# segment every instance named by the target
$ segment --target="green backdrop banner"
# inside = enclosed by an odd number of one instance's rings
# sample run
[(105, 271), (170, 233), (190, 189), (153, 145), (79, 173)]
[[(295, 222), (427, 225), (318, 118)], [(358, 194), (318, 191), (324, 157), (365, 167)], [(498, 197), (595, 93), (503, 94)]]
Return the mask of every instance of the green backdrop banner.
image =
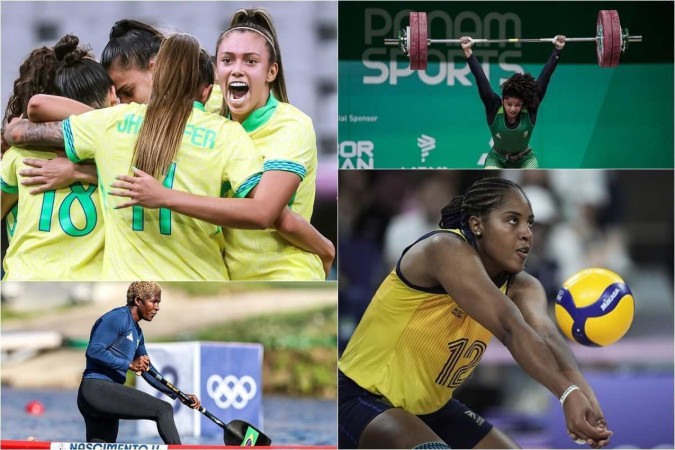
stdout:
[[(600, 68), (597, 64), (594, 43), (567, 43), (540, 109), (530, 143), (542, 168), (673, 168), (674, 83), (673, 72), (673, 2), (414, 2), (414, 10), (427, 12), (431, 38), (456, 38), (464, 34), (487, 38), (511, 37), (536, 38), (564, 34), (570, 37), (594, 37), (598, 10), (618, 9), (622, 27), (627, 27), (632, 35), (643, 35), (643, 43), (630, 43), (617, 68)], [(426, 71), (411, 71), (407, 60), (397, 48), (384, 46), (383, 39), (396, 36), (399, 28), (407, 26), (410, 2), (339, 2), (339, 163), (341, 168), (480, 168), (491, 144), (483, 105), (461, 49), (458, 45), (433, 44), (429, 49), (429, 65)], [(536, 77), (553, 49), (552, 43), (476, 45), (475, 52), (495, 91), (500, 93), (499, 84), (515, 72), (530, 72)]]

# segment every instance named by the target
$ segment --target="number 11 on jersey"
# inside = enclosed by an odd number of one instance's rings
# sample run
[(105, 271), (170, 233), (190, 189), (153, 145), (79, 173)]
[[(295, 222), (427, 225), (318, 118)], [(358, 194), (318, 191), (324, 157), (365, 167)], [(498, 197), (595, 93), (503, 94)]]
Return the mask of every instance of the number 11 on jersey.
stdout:
[[(164, 208), (159, 208), (159, 221), (160, 233), (163, 235), (171, 235), (171, 210)], [(132, 206), (132, 229), (135, 231), (144, 231), (144, 208), (140, 206)], [(174, 183), (176, 167), (176, 163), (171, 163), (169, 167), (168, 172), (163, 182), (163, 186), (171, 189)]]

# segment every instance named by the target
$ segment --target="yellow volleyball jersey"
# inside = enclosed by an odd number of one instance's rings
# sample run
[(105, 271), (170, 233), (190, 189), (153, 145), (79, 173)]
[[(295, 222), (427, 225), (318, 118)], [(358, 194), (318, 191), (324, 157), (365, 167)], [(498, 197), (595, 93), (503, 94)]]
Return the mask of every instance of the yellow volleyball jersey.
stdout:
[[(265, 171), (274, 170), (288, 171), (297, 175), (301, 180), (299, 187), (289, 203), (290, 209), (310, 222), (315, 196), (317, 161), (316, 138), (311, 118), (290, 104), (279, 102), (271, 94), (266, 106), (253, 112), (242, 124), (263, 156)], [(232, 280), (292, 280), (296, 281), (317, 280), (324, 280), (325, 276), (320, 258), (316, 255), (298, 248), (286, 240), (275, 230), (255, 230), (223, 229), (226, 245), (224, 259)]]
[[(105, 221), (106, 241), (102, 274), (106, 279), (199, 280), (228, 280), (219, 242), (220, 227), (163, 208), (150, 210), (139, 207), (113, 209), (127, 199), (109, 195), (110, 187), (117, 175), (130, 173), (134, 145), (146, 111), (146, 106), (133, 103), (89, 112), (78, 116), (72, 116), (63, 123), (66, 152), (73, 161), (94, 158), (98, 169), (99, 188)], [(231, 187), (236, 197), (244, 197), (259, 181), (262, 168), (262, 157), (240, 125), (216, 115), (204, 112), (202, 104), (195, 103), (184, 132), (182, 143), (163, 180), (163, 186), (204, 196), (219, 197)]]
[[(434, 289), (422, 289), (411, 286), (409, 282), (401, 278), (397, 265), (379, 287), (352, 336), (338, 364), (341, 371), (363, 388), (375, 394), (384, 396), (393, 406), (400, 407), (416, 415), (432, 413), (446, 404), (452, 397), (454, 390), (471, 374), (483, 355), (492, 336), (489, 331), (465, 313), (441, 287)], [(462, 236), (458, 230), (440, 230), (436, 232), (451, 232)], [(506, 284), (499, 289), (506, 292)]]
[(4, 280), (97, 280), (101, 277), (104, 243), (104, 229), (96, 184), (75, 183), (65, 188), (49, 191), (36, 195), (29, 194), (30, 187), (21, 186), (19, 170), (29, 167), (22, 162), (24, 158), (51, 159), (57, 155), (52, 152), (11, 147), (5, 154), (2, 161), (2, 178), (1, 187), (4, 192), (19, 194), (14, 224), (11, 234), (12, 238), (3, 262)]

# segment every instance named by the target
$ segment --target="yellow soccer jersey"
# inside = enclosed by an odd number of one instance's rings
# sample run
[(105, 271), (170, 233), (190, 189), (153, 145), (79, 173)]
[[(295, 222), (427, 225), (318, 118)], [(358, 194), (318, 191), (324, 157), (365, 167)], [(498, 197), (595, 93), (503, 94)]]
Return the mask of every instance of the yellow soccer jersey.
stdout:
[[(72, 161), (95, 158), (99, 176), (99, 186), (105, 219), (106, 245), (102, 272), (105, 279), (200, 280), (221, 280), (228, 279), (219, 244), (220, 227), (163, 208), (150, 210), (139, 207), (113, 209), (126, 199), (109, 195), (110, 187), (117, 175), (130, 173), (134, 145), (146, 112), (146, 106), (133, 103), (73, 116), (62, 123), (66, 152)], [(205, 112), (202, 105), (196, 102), (186, 126), (181, 146), (163, 181), (163, 186), (204, 196), (219, 197), (231, 187), (236, 197), (244, 197), (259, 182), (262, 166), (262, 158), (250, 139), (239, 124)]]
[[(10, 210), (5, 217), (6, 229), (6, 234), (8, 242), (10, 242), (13, 236), (14, 232), (16, 228), (18, 211), (18, 201)], [(2, 180), (0, 178), (0, 185)]]
[(2, 161), (2, 191), (18, 194), (18, 208), (9, 246), (3, 262), (4, 280), (99, 280), (101, 276), (104, 241), (104, 230), (96, 185), (76, 182), (69, 187), (34, 195), (29, 194), (29, 188), (21, 186), (19, 170), (29, 167), (22, 163), (23, 158), (52, 159), (57, 155), (52, 152), (23, 149), (12, 147), (5, 154)]
[[(492, 336), (490, 332), (466, 314), (442, 288), (423, 291), (410, 286), (400, 278), (395, 268), (383, 282), (373, 298), (351, 338), (338, 364), (341, 371), (363, 388), (375, 394), (384, 396), (393, 406), (400, 407), (416, 415), (431, 413), (438, 410), (451, 399), (454, 391), (471, 373), (482, 357)], [(499, 289), (506, 293), (506, 284)], [(457, 230), (445, 230), (461, 235)]]
[[(266, 106), (253, 112), (242, 124), (263, 156), (264, 160), (264, 171), (276, 170), (287, 171), (295, 174), (302, 180), (289, 205), (293, 211), (310, 221), (314, 205), (317, 164), (317, 153), (316, 138), (311, 119), (292, 105), (278, 102), (271, 94)], [(305, 251), (288, 242), (275, 230), (255, 230), (223, 229), (226, 243), (225, 262), (232, 279), (241, 280), (292, 280), (296, 281), (317, 280), (324, 280), (325, 276), (320, 258), (316, 255)]]
[(222, 90), (217, 82), (216, 84), (214, 84), (210, 95), (205, 105), (205, 110), (210, 113), (220, 114), (222, 107), (224, 98)]

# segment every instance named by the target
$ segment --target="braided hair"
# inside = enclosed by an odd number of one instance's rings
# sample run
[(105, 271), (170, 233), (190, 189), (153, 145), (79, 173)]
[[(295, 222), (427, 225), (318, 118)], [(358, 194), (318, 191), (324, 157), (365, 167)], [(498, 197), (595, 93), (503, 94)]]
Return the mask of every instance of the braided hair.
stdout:
[(441, 219), (438, 226), (443, 229), (460, 229), (473, 247), (476, 248), (476, 239), (469, 226), (469, 218), (473, 216), (482, 217), (486, 215), (503, 204), (505, 195), (510, 189), (517, 189), (525, 195), (520, 186), (512, 181), (505, 179), (492, 177), (479, 180), (469, 187), (464, 194), (453, 198), (449, 204), (442, 208), (441, 213)]
[(502, 98), (513, 97), (521, 99), (523, 102), (523, 106), (529, 109), (533, 109), (539, 106), (539, 85), (536, 79), (529, 73), (516, 73), (508, 79), (502, 84)]

